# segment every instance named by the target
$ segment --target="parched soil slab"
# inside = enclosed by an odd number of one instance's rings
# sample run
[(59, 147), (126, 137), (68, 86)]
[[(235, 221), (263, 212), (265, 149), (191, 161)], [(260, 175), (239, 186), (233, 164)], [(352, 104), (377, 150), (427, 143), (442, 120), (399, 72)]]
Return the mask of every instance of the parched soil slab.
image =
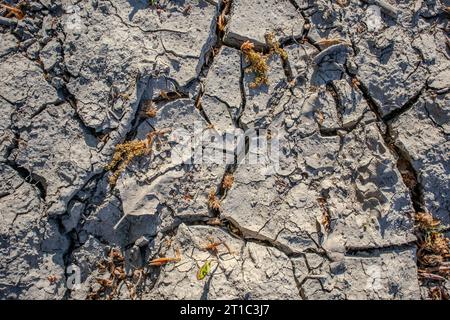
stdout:
[[(450, 289), (448, 275), (436, 267), (448, 263), (449, 197), (449, 131), (450, 53), (448, 43), (448, 1), (206, 0), (136, 0), (40, 1), (19, 5), (14, 18), (4, 6), (0, 12), (0, 299), (393, 299), (444, 298)], [(416, 217), (427, 218), (428, 226), (417, 227)]]

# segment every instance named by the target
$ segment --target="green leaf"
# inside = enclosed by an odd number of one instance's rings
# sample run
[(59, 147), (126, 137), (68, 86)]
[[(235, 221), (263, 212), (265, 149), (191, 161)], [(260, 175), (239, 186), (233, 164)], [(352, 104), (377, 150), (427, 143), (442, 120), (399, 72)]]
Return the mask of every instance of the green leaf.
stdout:
[(211, 261), (206, 261), (204, 265), (198, 270), (197, 274), (197, 278), (198, 280), (202, 280), (207, 276), (211, 269)]

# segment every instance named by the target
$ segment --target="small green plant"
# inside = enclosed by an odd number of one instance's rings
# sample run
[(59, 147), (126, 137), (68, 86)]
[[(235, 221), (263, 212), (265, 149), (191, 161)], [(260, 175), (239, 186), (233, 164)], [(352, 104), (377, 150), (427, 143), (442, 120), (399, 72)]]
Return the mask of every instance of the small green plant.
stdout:
[(107, 171), (112, 170), (113, 174), (110, 176), (109, 181), (110, 185), (114, 186), (116, 183), (120, 175), (134, 158), (143, 156), (149, 152), (149, 150), (146, 141), (142, 141), (131, 141), (120, 144), (116, 146), (112, 161), (106, 168)]
[(207, 260), (200, 268), (197, 273), (197, 278), (198, 280), (202, 280), (210, 273), (211, 269), (211, 261)]

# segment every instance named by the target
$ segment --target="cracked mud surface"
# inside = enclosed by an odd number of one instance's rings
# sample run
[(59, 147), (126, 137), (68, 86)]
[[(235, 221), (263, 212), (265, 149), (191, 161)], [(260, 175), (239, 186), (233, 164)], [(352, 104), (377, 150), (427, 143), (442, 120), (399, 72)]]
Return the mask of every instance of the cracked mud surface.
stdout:
[[(449, 0), (324, 1), (276, 0), (162, 0), (151, 6), (147, 0), (25, 1), (23, 19), (16, 19), (0, 6), (0, 299), (384, 299), (429, 299), (429, 284), (418, 276), (415, 213), (428, 212), (441, 222), (448, 236), (450, 221), (450, 117)], [(247, 147), (241, 149), (234, 164), (173, 164), (167, 134), (159, 135), (151, 153), (135, 158), (119, 176), (115, 187), (109, 183), (112, 172), (106, 169), (118, 144), (145, 139), (150, 132), (169, 132), (179, 127), (192, 132), (195, 122), (214, 129), (220, 134), (232, 129), (278, 132), (280, 170), (268, 175), (264, 164), (247, 164)], [(254, 43), (257, 50), (269, 52), (264, 35), (272, 32), (287, 54), (287, 60), (273, 53), (267, 60), (269, 82), (253, 89), (255, 74), (246, 70), (249, 64), (240, 49), (245, 40)], [(381, 7), (381, 25), (375, 30), (366, 24), (370, 3)], [(74, 289), (67, 286), (73, 264), (80, 270), (80, 285)], [(211, 260), (211, 269), (204, 279), (197, 280), (198, 270)], [(431, 285), (450, 291), (448, 276)], [(150, 260), (173, 257), (169, 263), (150, 266)], [(233, 176), (232, 186), (224, 189), (225, 176)], [(211, 189), (220, 205), (210, 207)], [(216, 249), (204, 249), (213, 241)], [(148, 117), (149, 105), (155, 113)], [(5, 1), (12, 6), (19, 1)], [(216, 148), (212, 141), (206, 148)]]

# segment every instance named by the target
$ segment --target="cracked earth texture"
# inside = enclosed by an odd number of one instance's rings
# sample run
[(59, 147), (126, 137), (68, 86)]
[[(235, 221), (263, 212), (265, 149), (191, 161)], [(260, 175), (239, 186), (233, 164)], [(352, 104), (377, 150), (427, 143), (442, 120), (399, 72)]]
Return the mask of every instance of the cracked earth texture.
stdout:
[[(0, 7), (0, 299), (85, 299), (89, 298), (142, 299), (429, 299), (428, 289), (419, 278), (414, 217), (417, 212), (429, 212), (447, 228), (450, 223), (450, 102), (450, 53), (448, 16), (449, 0), (324, 1), (280, 0), (162, 0), (151, 6), (147, 0), (29, 0), (21, 7), (26, 16), (19, 20)], [(237, 161), (232, 165), (200, 165), (172, 164), (169, 146), (162, 135), (152, 153), (133, 160), (113, 187), (107, 182), (112, 173), (106, 170), (117, 144), (146, 137), (150, 131), (192, 127), (195, 121), (223, 132), (230, 129), (267, 129), (278, 132), (281, 171), (265, 176), (259, 166)], [(253, 42), (257, 50), (269, 51), (264, 36), (272, 32), (289, 57), (272, 56), (267, 60), (269, 83), (251, 89), (254, 73), (245, 71), (248, 63), (239, 48), (246, 40)], [(374, 28), (366, 24), (369, 4), (381, 8), (380, 26)], [(104, 269), (113, 249), (123, 255), (122, 267)], [(71, 287), (67, 285), (72, 264), (80, 270), (79, 286)], [(198, 268), (211, 259), (211, 271), (202, 281), (197, 279)], [(180, 259), (160, 266), (149, 266), (151, 260), (180, 255)], [(212, 188), (220, 202), (220, 208), (210, 209), (207, 201)], [(226, 173), (235, 177), (231, 188), (225, 190), (221, 183)], [(156, 116), (147, 118), (145, 110), (150, 105), (155, 108)], [(205, 250), (210, 241), (217, 242), (216, 250)], [(224, 20), (224, 31), (217, 27), (221, 16)], [(449, 279), (439, 283), (449, 291)], [(5, 1), (12, 7), (19, 1)]]

